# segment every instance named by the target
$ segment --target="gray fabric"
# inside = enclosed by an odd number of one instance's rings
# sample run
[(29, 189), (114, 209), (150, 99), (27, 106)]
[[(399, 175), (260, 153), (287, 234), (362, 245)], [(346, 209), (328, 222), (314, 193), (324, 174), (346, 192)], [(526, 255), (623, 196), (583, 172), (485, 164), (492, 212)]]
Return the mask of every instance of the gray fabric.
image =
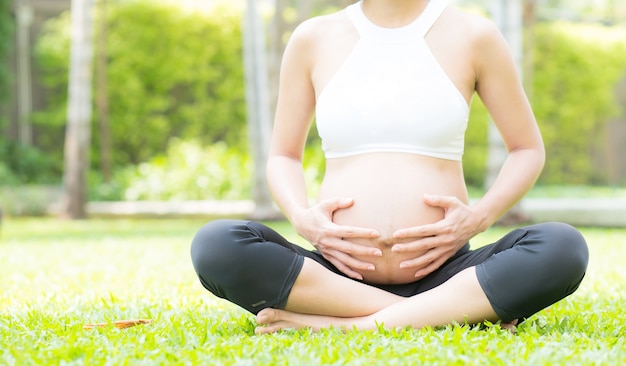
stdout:
[[(544, 223), (514, 230), (495, 243), (473, 250), (466, 244), (457, 254), (428, 276), (413, 283), (397, 285), (371, 285), (407, 298), (438, 286), (466, 268), (476, 266), (478, 279), (494, 309), (503, 321), (521, 320), (573, 293), (578, 287), (585, 273), (588, 260), (588, 251), (584, 238), (574, 227), (560, 223)], [(203, 286), (217, 296), (224, 298), (255, 314), (267, 307), (284, 308), (290, 291), (301, 269), (305, 257), (313, 259), (334, 273), (344, 275), (316, 251), (310, 251), (289, 242), (269, 227), (256, 222), (235, 220), (218, 220), (209, 223), (200, 229), (192, 241), (191, 254), (193, 265)]]

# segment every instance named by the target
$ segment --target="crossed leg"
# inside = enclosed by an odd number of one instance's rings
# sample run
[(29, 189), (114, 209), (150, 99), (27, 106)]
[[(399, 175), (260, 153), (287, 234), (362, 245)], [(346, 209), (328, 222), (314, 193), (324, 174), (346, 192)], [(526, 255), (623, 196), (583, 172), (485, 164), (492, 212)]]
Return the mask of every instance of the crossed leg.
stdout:
[(317, 263), (307, 258), (289, 296), (285, 310), (267, 308), (257, 313), (257, 322), (260, 326), (255, 329), (256, 334), (272, 333), (284, 329), (296, 329), (308, 327), (315, 331), (332, 326), (347, 329), (375, 329), (381, 324), (386, 328), (392, 328), (410, 326), (414, 328), (445, 325), (453, 322), (474, 324), (487, 320), (494, 321), (499, 320), (478, 281), (474, 267), (465, 269), (440, 286), (412, 297), (406, 298), (342, 277), (327, 270)]

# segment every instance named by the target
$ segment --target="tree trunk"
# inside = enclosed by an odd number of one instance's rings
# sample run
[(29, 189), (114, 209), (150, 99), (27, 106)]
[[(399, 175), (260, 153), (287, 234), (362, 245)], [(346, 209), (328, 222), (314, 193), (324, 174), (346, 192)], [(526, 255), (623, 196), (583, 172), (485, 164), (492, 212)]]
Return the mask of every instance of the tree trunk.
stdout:
[(524, 0), (523, 9), (523, 65), (522, 70), (524, 86), (526, 93), (531, 101), (532, 102), (534, 94), (533, 86), (534, 78), (534, 55), (535, 41), (534, 30), (536, 18), (536, 9), (538, 0)]
[[(278, 97), (278, 87), (281, 61), (285, 46), (284, 37), (285, 33), (294, 26), (287, 23), (282, 13), (288, 5), (289, 0), (275, 0), (274, 14), (270, 26), (269, 48), (268, 83), (270, 111), (270, 121), (273, 121)], [(298, 3), (298, 8), (302, 4), (306, 4), (311, 1), (305, 0)]]
[(101, 171), (104, 182), (110, 182), (112, 174), (111, 161), (111, 146), (109, 116), (108, 91), (107, 74), (107, 51), (106, 47), (107, 35), (107, 19), (106, 15), (107, 5), (107, 0), (99, 0), (99, 28), (97, 50), (96, 86), (96, 103), (100, 140), (100, 161)]
[(17, 3), (16, 11), (17, 25), (17, 71), (18, 107), (19, 141), (24, 145), (28, 146), (32, 144), (32, 126), (30, 120), (32, 109), (31, 56), (30, 31), (34, 16), (34, 10), (29, 0)]
[(246, 98), (249, 138), (254, 167), (253, 198), (255, 205), (254, 211), (250, 218), (256, 220), (270, 220), (280, 218), (280, 213), (275, 207), (267, 185), (265, 170), (268, 154), (271, 126), (270, 119), (267, 58), (267, 53), (264, 42), (266, 33), (262, 24), (255, 0), (248, 0), (246, 14), (244, 18), (244, 58), (246, 89)]
[(65, 143), (64, 192), (61, 204), (61, 215), (66, 218), (77, 219), (86, 218), (87, 184), (87, 171), (89, 163), (89, 155), (91, 119), (92, 61), (92, 9), (93, 5), (92, 0), (72, 0), (71, 7), (71, 41), (69, 87), (66, 136)]
[(275, 114), (275, 108), (277, 103), (280, 68), (282, 57), (286, 44), (285, 35), (292, 31), (298, 24), (311, 17), (316, 4), (316, 0), (298, 0), (296, 4), (296, 19), (292, 22), (288, 22), (285, 18), (284, 13), (290, 4), (290, 0), (275, 0), (274, 13), (270, 26), (269, 49), (269, 66), (268, 70), (269, 80), (269, 91), (270, 115), (272, 121)]

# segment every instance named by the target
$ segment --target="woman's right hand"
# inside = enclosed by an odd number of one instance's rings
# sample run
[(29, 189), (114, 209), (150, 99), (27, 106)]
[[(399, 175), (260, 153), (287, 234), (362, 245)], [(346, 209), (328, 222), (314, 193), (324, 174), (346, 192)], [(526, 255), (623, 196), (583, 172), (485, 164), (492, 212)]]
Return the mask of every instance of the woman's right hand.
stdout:
[(330, 262), (343, 273), (352, 278), (362, 280), (363, 276), (357, 271), (375, 271), (374, 264), (355, 259), (352, 255), (382, 257), (382, 252), (378, 249), (355, 244), (345, 239), (352, 238), (375, 238), (380, 235), (376, 230), (349, 226), (338, 225), (333, 222), (333, 215), (335, 211), (351, 207), (355, 201), (350, 198), (335, 198), (321, 201), (315, 205), (301, 212), (294, 220), (294, 225), (299, 234), (307, 240)]

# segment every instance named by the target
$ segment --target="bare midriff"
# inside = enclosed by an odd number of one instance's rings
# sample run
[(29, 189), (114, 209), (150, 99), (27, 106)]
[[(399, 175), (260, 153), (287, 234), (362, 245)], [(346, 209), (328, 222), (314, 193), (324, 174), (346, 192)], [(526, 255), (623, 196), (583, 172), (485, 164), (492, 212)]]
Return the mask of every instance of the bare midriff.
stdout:
[(349, 208), (335, 211), (333, 221), (338, 224), (374, 229), (381, 233), (379, 237), (372, 239), (358, 238), (349, 240), (355, 244), (379, 248), (382, 252), (382, 257), (368, 256), (353, 256), (358, 259), (375, 265), (375, 271), (358, 271), (362, 275), (365, 282), (380, 284), (402, 284), (416, 281), (415, 274), (419, 268), (400, 268), (400, 262), (418, 257), (421, 253), (396, 253), (391, 251), (393, 244), (411, 241), (394, 239), (393, 235), (396, 230), (433, 223), (443, 219), (444, 213), (442, 208), (428, 206), (424, 201), (424, 194), (454, 196), (467, 203), (468, 199), (462, 169), (461, 162), (405, 153), (368, 153), (348, 157), (327, 159), (326, 172), (319, 194), (319, 200), (342, 197), (354, 198), (354, 205)]

